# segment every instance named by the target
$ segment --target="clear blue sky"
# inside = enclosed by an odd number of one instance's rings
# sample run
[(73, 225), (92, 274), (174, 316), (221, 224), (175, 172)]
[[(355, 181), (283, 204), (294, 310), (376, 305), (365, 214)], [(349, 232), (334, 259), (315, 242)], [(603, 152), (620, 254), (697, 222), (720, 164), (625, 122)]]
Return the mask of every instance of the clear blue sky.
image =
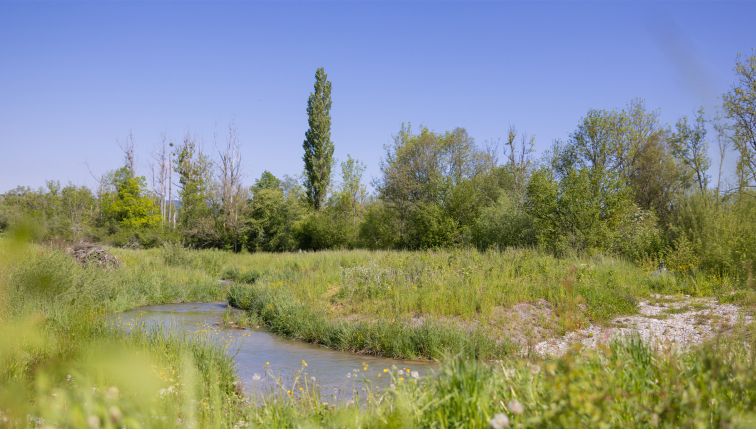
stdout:
[(202, 136), (211, 150), (214, 127), (221, 133), (233, 114), (243, 142), (248, 185), (266, 168), (278, 176), (302, 172), (302, 144), (306, 127), (306, 103), (317, 67), (323, 66), (333, 84), (332, 137), (340, 161), (350, 154), (368, 164), (367, 179), (377, 175), (384, 145), (405, 121), (440, 131), (464, 126), (478, 142), (505, 137), (509, 124), (536, 136), (538, 150), (546, 150), (554, 138), (566, 138), (590, 108), (622, 108), (633, 97), (645, 98), (648, 107), (661, 109), (663, 122), (671, 122), (704, 104), (712, 114), (720, 96), (731, 85), (736, 53), (748, 53), (756, 44), (756, 2), (433, 2), (280, 2), (0, 2), (0, 193), (19, 185), (38, 187), (48, 179), (92, 185), (85, 159), (97, 174), (122, 166), (122, 156), (116, 142), (132, 130), (137, 144), (140, 173), (147, 175), (149, 152), (163, 130), (175, 140), (188, 130)]

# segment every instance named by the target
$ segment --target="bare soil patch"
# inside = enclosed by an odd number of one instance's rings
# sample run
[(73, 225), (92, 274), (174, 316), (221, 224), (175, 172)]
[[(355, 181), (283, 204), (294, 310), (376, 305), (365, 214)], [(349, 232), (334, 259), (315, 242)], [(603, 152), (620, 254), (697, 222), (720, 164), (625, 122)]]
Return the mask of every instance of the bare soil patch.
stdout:
[(542, 341), (534, 346), (533, 352), (540, 355), (561, 355), (576, 344), (588, 347), (592, 347), (618, 337), (637, 334), (644, 341), (654, 347), (670, 347), (674, 349), (681, 350), (704, 341), (739, 324), (747, 324), (753, 322), (753, 316), (734, 304), (719, 304), (715, 298), (700, 298), (661, 296), (655, 296), (649, 300), (639, 302), (639, 315), (617, 317), (605, 327), (592, 325), (585, 329), (570, 332), (563, 336)]

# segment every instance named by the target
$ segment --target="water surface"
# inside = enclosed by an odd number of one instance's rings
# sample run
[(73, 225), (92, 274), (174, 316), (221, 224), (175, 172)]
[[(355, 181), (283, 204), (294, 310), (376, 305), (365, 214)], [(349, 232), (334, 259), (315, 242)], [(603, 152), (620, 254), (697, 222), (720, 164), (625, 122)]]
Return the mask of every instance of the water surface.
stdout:
[[(274, 386), (273, 377), (282, 377), (284, 386), (289, 385), (303, 367), (304, 360), (307, 364), (301, 377), (306, 377), (311, 384), (313, 376), (324, 394), (333, 394), (335, 388), (341, 397), (351, 396), (350, 391), (366, 388), (365, 379), (372, 386), (383, 389), (389, 385), (391, 379), (383, 370), (393, 368), (418, 372), (422, 376), (437, 364), (428, 362), (391, 359), (338, 351), (303, 342), (286, 339), (261, 329), (233, 329), (220, 326), (224, 311), (241, 311), (228, 308), (226, 301), (214, 303), (190, 303), (157, 305), (138, 308), (119, 314), (121, 321), (128, 322), (141, 321), (149, 326), (159, 324), (189, 331), (211, 331), (211, 335), (229, 344), (228, 352), (233, 356), (241, 382), (247, 392), (262, 392)], [(409, 374), (404, 373), (404, 379), (410, 379)], [(255, 373), (262, 379), (256, 381)]]

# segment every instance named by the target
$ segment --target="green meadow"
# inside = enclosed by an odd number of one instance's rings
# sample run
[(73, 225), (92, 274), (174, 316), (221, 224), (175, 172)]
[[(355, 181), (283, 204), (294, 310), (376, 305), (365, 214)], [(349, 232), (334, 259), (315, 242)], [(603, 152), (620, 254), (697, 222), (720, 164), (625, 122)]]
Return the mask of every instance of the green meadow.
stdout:
[[(654, 293), (728, 297), (747, 307), (755, 293), (744, 284), (699, 273), (692, 266), (665, 276), (650, 275), (648, 269), (605, 256), (555, 258), (532, 249), (497, 251), (458, 250), (415, 252), (387, 251), (337, 251), (282, 254), (237, 254), (215, 250), (189, 250), (173, 246), (144, 250), (109, 249), (121, 261), (118, 267), (81, 266), (62, 249), (5, 237), (0, 246), (1, 323), (0, 346), (0, 425), (7, 427), (520, 427), (751, 427), (755, 387), (752, 326), (738, 326), (730, 335), (680, 354), (650, 349), (636, 338), (609, 343), (593, 351), (575, 351), (560, 358), (544, 359), (520, 354), (521, 347), (501, 332), (506, 320), (496, 318), (516, 304), (544, 301), (555, 310), (554, 335), (637, 311), (636, 300)], [(125, 329), (113, 321), (112, 313), (148, 304), (226, 300), (248, 311), (242, 318), (262, 325), (277, 334), (342, 350), (395, 357), (441, 360), (437, 375), (421, 378), (390, 368), (391, 388), (361, 391), (350, 401), (333, 402), (303, 377), (295, 378), (292, 385), (278, 384), (271, 392), (249, 396), (240, 384), (226, 344), (203, 334), (188, 334), (136, 324)]]

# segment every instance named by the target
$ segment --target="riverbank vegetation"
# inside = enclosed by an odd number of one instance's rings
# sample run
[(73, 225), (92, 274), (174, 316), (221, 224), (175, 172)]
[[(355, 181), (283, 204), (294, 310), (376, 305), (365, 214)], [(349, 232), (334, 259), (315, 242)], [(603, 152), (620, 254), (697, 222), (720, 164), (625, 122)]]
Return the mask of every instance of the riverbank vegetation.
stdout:
[[(636, 338), (606, 344), (593, 351), (575, 351), (554, 360), (503, 353), (497, 361), (470, 359), (474, 353), (452, 351), (437, 375), (422, 379), (392, 367), (383, 375), (393, 380), (386, 390), (371, 385), (348, 400), (336, 400), (301, 376), (297, 385), (277, 385), (266, 397), (247, 398), (238, 384), (234, 366), (223, 345), (206, 338), (139, 326), (121, 326), (107, 311), (145, 304), (186, 300), (215, 300), (227, 294), (249, 300), (242, 292), (278, 291), (275, 297), (306, 297), (314, 286), (284, 289), (284, 283), (309, 285), (318, 275), (336, 283), (335, 298), (341, 289), (352, 290), (358, 282), (343, 271), (366, 266), (373, 270), (395, 264), (395, 271), (415, 269), (414, 276), (422, 291), (415, 292), (396, 275), (390, 286), (403, 293), (383, 297), (412, 314), (419, 309), (414, 305), (438, 293), (447, 302), (442, 284), (465, 279), (465, 270), (454, 265), (454, 261), (472, 266), (503, 266), (514, 272), (501, 285), (519, 281), (532, 286), (503, 294), (510, 302), (482, 301), (481, 312), (522, 299), (533, 300), (530, 290), (554, 282), (553, 296), (600, 285), (578, 275), (578, 262), (538, 254), (458, 252), (326, 252), (285, 255), (277, 254), (241, 255), (225, 252), (167, 248), (135, 251), (112, 249), (122, 263), (118, 268), (80, 265), (61, 249), (3, 239), (0, 243), (2, 302), (0, 417), (5, 427), (287, 427), (446, 427), (463, 421), (466, 427), (615, 427), (748, 426), (754, 417), (752, 325), (735, 327), (730, 334), (680, 354), (663, 348), (654, 350)], [(599, 278), (619, 277), (619, 284), (632, 294), (691, 292), (690, 271), (680, 276), (651, 276), (633, 264), (609, 259), (586, 259)], [(343, 296), (343, 309), (331, 322), (362, 308), (365, 316), (388, 304), (376, 303), (356, 294)], [(456, 304), (429, 306), (428, 314), (474, 320), (478, 310), (461, 311)], [(715, 278), (703, 283), (704, 294), (729, 293), (731, 285)], [(276, 301), (273, 295), (250, 300), (281, 308), (295, 301)], [(217, 280), (232, 272), (249, 281), (225, 285)], [(431, 278), (445, 279), (437, 289), (422, 290)], [(172, 276), (195, 286), (188, 288), (171, 287)], [(307, 301), (314, 308), (331, 302), (329, 297)], [(755, 294), (751, 290), (739, 288), (738, 300)], [(485, 270), (466, 276), (486, 282)], [(574, 275), (574, 286), (558, 281), (565, 275)], [(271, 318), (271, 328), (288, 320)], [(378, 285), (363, 278), (365, 290)], [(265, 310), (256, 317), (265, 322)], [(613, 298), (597, 295), (610, 304)]]

